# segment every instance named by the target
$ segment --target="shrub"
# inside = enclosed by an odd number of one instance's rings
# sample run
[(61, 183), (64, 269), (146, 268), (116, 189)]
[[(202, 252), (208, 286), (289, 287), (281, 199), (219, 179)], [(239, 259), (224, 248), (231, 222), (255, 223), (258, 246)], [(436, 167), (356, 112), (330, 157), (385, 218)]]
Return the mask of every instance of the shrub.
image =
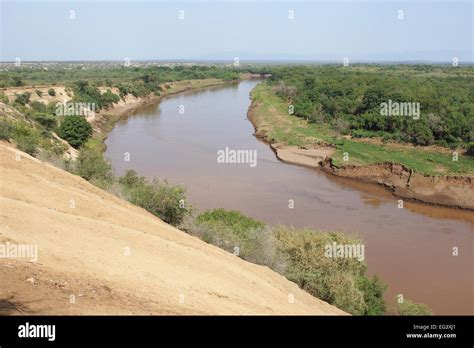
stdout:
[(20, 94), (16, 96), (15, 103), (19, 104), (20, 105), (24, 106), (29, 103), (30, 98), (31, 94), (29, 92), (25, 92), (25, 93)]
[(471, 156), (474, 156), (474, 142), (469, 142), (467, 145), (467, 154)]
[(143, 208), (162, 219), (164, 221), (173, 225), (178, 225), (183, 221), (185, 217), (191, 213), (191, 208), (185, 204), (186, 198), (185, 193), (185, 189), (180, 186), (171, 185), (166, 181), (161, 181), (155, 178), (152, 182), (148, 182), (146, 178), (138, 176), (135, 171), (129, 170), (123, 176), (119, 178), (119, 182), (123, 187), (124, 194), (130, 202)]
[(57, 141), (51, 142), (46, 142), (43, 146), (43, 151), (42, 151), (36, 155), (37, 158), (43, 161), (51, 164), (61, 169), (71, 172), (73, 172), (74, 162), (69, 159), (64, 157), (64, 154), (68, 147), (64, 143)]
[(207, 211), (199, 215), (195, 222), (201, 224), (205, 224), (212, 225), (218, 227), (227, 227), (231, 229), (234, 233), (238, 235), (242, 235), (246, 234), (250, 230), (255, 229), (262, 230), (265, 226), (265, 224), (244, 215), (238, 211), (233, 210), (229, 211), (221, 208), (210, 211)]
[(31, 106), (32, 110), (39, 112), (47, 112), (48, 110), (48, 106), (38, 101), (34, 101), (30, 103), (30, 108)]
[(340, 244), (361, 244), (358, 239), (334, 232), (319, 232), (306, 229), (301, 230), (280, 226), (275, 231), (281, 249), (288, 257), (288, 268), (286, 274), (287, 278), (295, 282), (303, 289), (311, 294), (336, 306), (350, 313), (359, 315), (376, 314), (383, 314), (386, 308), (382, 303), (385, 288), (378, 279), (370, 279), (365, 275), (367, 268), (365, 263), (354, 258), (343, 257), (339, 258), (325, 257), (325, 245)]
[(29, 126), (25, 124), (17, 124), (14, 128), (12, 136), (16, 143), (18, 148), (19, 149), (31, 155), (35, 155), (37, 151), (38, 146), (40, 137), (37, 131)]
[(0, 92), (0, 102), (5, 103), (3, 104), (8, 104), (9, 101), (7, 96), (2, 92)]
[(385, 301), (383, 296), (386, 289), (387, 288), (385, 284), (383, 284), (377, 276), (371, 278), (363, 276), (358, 278), (358, 288), (363, 292), (364, 296), (364, 300), (367, 305), (366, 311), (362, 314), (367, 315), (382, 315), (386, 313), (386, 306)]
[(63, 139), (67, 140), (70, 145), (76, 148), (78, 148), (84, 144), (88, 140), (92, 134), (92, 128), (85, 118), (81, 116), (66, 116), (60, 126), (59, 130), (59, 134)]
[(8, 140), (12, 137), (13, 127), (7, 120), (1, 119), (0, 120), (0, 139), (7, 140)]
[(55, 116), (43, 113), (39, 113), (34, 116), (34, 119), (39, 123), (45, 127), (45, 128), (50, 129), (54, 128), (57, 124), (57, 120)]
[(407, 316), (415, 316), (432, 315), (432, 313), (428, 306), (424, 304), (420, 303), (416, 303), (411, 301), (407, 299), (405, 299), (403, 303), (399, 303), (398, 306), (397, 310), (397, 314)]
[(101, 95), (101, 106), (103, 107), (107, 107), (115, 103), (119, 102), (120, 98), (118, 95), (113, 93), (109, 90), (106, 91), (106, 92)]
[(87, 147), (85, 147), (80, 153), (76, 161), (75, 168), (75, 173), (85, 179), (92, 182), (98, 186), (104, 188), (111, 184), (113, 180), (112, 168), (109, 162), (104, 159), (102, 153), (97, 150)]
[(13, 77), (13, 85), (16, 87), (24, 86), (24, 84), (23, 80), (19, 77), (15, 77), (17, 76)]
[(54, 89), (53, 88), (49, 88), (48, 91), (48, 95), (53, 97), (56, 96), (56, 93)]
[(272, 230), (264, 225), (263, 223), (248, 217), (237, 211), (229, 211), (222, 209), (216, 209), (211, 211), (207, 211), (198, 216), (191, 227), (185, 228), (187, 232), (198, 236), (205, 241), (237, 255), (246, 260), (258, 264), (267, 266), (280, 273), (284, 272), (286, 268), (286, 260), (284, 256), (278, 249), (278, 243)]
[(38, 90), (35, 91), (38, 96), (38, 97), (42, 97), (42, 91)]
[(43, 147), (46, 153), (52, 153), (50, 154), (55, 155), (59, 156), (62, 155), (68, 150), (68, 146), (65, 144), (57, 140), (53, 141), (47, 141)]

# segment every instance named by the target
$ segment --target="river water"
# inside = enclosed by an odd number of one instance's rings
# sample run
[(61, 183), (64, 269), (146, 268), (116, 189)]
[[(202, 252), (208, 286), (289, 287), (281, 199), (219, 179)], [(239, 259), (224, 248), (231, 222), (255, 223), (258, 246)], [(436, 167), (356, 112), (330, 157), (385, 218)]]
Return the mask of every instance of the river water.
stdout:
[[(403, 209), (398, 208), (398, 199), (379, 187), (329, 176), (316, 170), (282, 163), (267, 145), (255, 138), (253, 127), (246, 117), (250, 102), (249, 93), (259, 81), (251, 80), (237, 84), (188, 92), (166, 98), (158, 104), (142, 108), (129, 117), (118, 122), (108, 136), (106, 156), (110, 160), (117, 175), (121, 175), (126, 169), (133, 169), (143, 176), (165, 178), (172, 183), (185, 185), (191, 205), (200, 210), (217, 208), (236, 209), (247, 215), (272, 225), (281, 224), (325, 230), (335, 230), (361, 237), (365, 245), (365, 255), (370, 274), (378, 274), (388, 286), (387, 299), (393, 305), (398, 294), (417, 302), (425, 303), (437, 314), (474, 314), (473, 239), (474, 213), (405, 202)], [(226, 148), (257, 151), (257, 165), (253, 167), (248, 164), (217, 163), (217, 152)], [(458, 256), (453, 256), (453, 248), (459, 248)], [(294, 201), (294, 207), (290, 208), (290, 200)]]

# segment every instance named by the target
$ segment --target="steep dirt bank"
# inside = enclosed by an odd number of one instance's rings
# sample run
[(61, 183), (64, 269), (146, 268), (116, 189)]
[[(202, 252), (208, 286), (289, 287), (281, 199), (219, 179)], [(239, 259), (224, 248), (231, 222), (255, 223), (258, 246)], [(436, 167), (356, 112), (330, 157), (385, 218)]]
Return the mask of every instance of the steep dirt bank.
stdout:
[[(0, 314), (345, 314), (338, 309), (311, 296), (283, 277), (267, 268), (250, 263), (174, 228), (144, 210), (101, 190), (82, 179), (20, 152), (0, 142), (0, 244), (12, 243), (38, 245), (38, 262), (33, 262), (28, 258), (0, 258)], [(294, 294), (294, 304), (288, 297)], [(17, 153), (22, 154), (18, 161)]]
[(338, 167), (333, 165), (331, 156), (336, 149), (329, 144), (313, 144), (303, 148), (273, 142), (268, 136), (271, 126), (263, 122), (257, 115), (256, 109), (259, 105), (253, 100), (247, 115), (254, 127), (256, 136), (269, 144), (274, 151), (278, 159), (288, 163), (321, 169), (328, 173), (342, 177), (380, 185), (391, 191), (396, 196), (425, 203), (463, 209), (474, 210), (474, 178), (465, 176), (429, 176), (418, 173), (400, 164), (390, 162), (359, 166), (350, 165)]
[(370, 183), (374, 183), (382, 185), (399, 197), (418, 201), (431, 204), (474, 210), (474, 182), (473, 178), (460, 176), (426, 176), (418, 173), (400, 164), (388, 162), (362, 166), (354, 166), (350, 165), (339, 167), (333, 166), (330, 156), (321, 163), (323, 171), (342, 177), (354, 179)]

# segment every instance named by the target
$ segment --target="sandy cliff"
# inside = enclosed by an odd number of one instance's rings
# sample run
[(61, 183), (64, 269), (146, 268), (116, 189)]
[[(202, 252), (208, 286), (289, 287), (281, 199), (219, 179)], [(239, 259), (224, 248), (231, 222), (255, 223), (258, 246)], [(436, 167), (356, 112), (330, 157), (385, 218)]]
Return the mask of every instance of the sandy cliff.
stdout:
[[(287, 279), (265, 267), (252, 264), (176, 229), (145, 211), (93, 186), (83, 179), (49, 165), (9, 147), (6, 142), (0, 145), (0, 244), (32, 244), (38, 246), (38, 260), (0, 258), (0, 314), (312, 314), (345, 314), (338, 309), (309, 295)], [(294, 303), (288, 300), (291, 293), (294, 297)]]

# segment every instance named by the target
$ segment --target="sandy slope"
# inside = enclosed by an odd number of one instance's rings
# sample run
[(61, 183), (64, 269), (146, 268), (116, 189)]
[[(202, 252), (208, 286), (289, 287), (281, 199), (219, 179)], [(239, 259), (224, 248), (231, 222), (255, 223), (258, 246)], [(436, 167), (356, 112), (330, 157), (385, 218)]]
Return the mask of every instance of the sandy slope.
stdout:
[[(307, 294), (295, 285), (267, 268), (249, 263), (171, 227), (147, 212), (97, 188), (78, 177), (41, 162), (23, 153), (19, 161), (15, 160), (16, 151), (1, 142), (0, 152), (0, 243), (37, 244), (39, 249), (38, 263), (34, 263), (24, 259), (0, 259), (0, 313), (15, 314), (29, 313), (48, 314), (284, 314), (344, 314), (340, 310)], [(294, 294), (294, 303), (288, 300), (290, 294)], [(75, 295), (75, 303), (71, 303), (71, 295)]]

